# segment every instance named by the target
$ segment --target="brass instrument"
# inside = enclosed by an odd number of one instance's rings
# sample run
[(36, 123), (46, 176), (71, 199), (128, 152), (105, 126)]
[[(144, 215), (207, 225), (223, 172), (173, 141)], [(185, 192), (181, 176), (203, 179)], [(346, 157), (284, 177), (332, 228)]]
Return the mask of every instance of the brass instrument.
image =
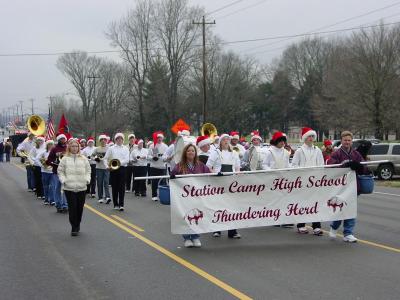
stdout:
[(44, 134), (46, 130), (46, 126), (45, 122), (43, 118), (37, 115), (33, 115), (29, 117), (27, 121), (27, 126), (29, 131), (36, 136), (42, 135)]
[(200, 134), (202, 135), (206, 135), (210, 137), (212, 143), (213, 141), (214, 143), (214, 139), (218, 134), (217, 129), (214, 124), (210, 123), (206, 123), (204, 124), (203, 124), (200, 130)]
[(28, 159), (29, 154), (25, 151), (21, 151), (18, 153), (19, 157), (26, 159)]
[(238, 146), (234, 146), (233, 145), (232, 150), (238, 153), (240, 153), (240, 150)]
[(115, 171), (119, 169), (121, 165), (120, 160), (117, 159), (113, 159), (109, 161), (109, 167), (111, 171)]

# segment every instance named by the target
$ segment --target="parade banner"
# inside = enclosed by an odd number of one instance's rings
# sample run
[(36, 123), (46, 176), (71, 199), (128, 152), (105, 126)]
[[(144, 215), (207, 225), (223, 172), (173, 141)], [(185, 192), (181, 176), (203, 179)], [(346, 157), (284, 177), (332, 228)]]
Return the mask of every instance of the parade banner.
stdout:
[(259, 173), (216, 176), (187, 177), (170, 180), (171, 208), (171, 231), (175, 234), (181, 234), (202, 233), (234, 229), (276, 225), (330, 221), (355, 218), (357, 213), (357, 185), (355, 172), (347, 168), (316, 168), (314, 169), (292, 169)]

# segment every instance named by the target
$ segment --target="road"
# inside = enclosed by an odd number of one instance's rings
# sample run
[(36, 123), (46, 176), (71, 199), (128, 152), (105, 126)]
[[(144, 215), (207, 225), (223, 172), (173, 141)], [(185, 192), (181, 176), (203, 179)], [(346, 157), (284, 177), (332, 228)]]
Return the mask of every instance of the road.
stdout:
[(153, 202), (148, 198), (137, 198), (128, 193), (124, 212), (114, 212), (111, 206), (97, 203), (95, 199), (88, 199), (81, 227), (82, 232), (79, 237), (71, 237), (67, 215), (57, 214), (54, 208), (45, 206), (30, 193), (26, 191), (25, 172), (15, 160), (15, 164), (0, 164), (0, 279), (1, 299), (232, 299), (236, 298), (277, 299), (400, 299), (400, 189), (376, 188), (376, 194), (360, 196), (359, 201), (357, 235), (363, 241), (356, 244), (346, 244), (339, 239), (332, 241), (326, 236), (298, 235), (294, 230), (272, 227), (242, 230), (242, 240), (229, 240), (224, 236), (218, 239), (206, 234), (202, 236), (203, 247), (199, 249), (187, 249), (183, 247), (181, 237), (170, 234), (169, 207)]

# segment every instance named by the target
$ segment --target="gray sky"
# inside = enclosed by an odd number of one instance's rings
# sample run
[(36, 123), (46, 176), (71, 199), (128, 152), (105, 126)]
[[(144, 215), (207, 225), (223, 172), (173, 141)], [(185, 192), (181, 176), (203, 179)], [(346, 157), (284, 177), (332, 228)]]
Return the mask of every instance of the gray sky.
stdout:
[[(90, 51), (112, 50), (108, 40), (104, 37), (104, 32), (111, 21), (119, 19), (136, 1), (128, 0), (0, 0), (0, 54), (19, 53), (33, 53), (66, 52), (76, 49)], [(209, 21), (216, 20), (217, 24), (213, 27), (213, 31), (225, 41), (232, 41), (304, 33), (396, 3), (397, 5), (351, 21), (324, 29), (322, 31), (352, 27), (373, 22), (383, 18), (385, 23), (400, 21), (400, 1), (390, 0), (277, 0), (243, 0), (236, 4), (208, 16)], [(33, 97), (36, 112), (42, 113), (47, 111), (48, 96), (58, 94), (75, 92), (73, 88), (55, 66), (57, 56), (0, 57), (0, 111), (22, 100), (26, 111), (30, 104), (29, 99)], [(266, 63), (279, 56), (282, 51), (282, 47), (297, 40), (292, 39), (279, 43), (271, 41), (237, 44), (227, 47), (242, 54), (252, 55), (259, 60)], [(202, 6), (209, 12), (237, 1), (233, 0), (190, 0), (190, 3)], [(107, 54), (106, 56), (118, 59), (118, 54)], [(267, 46), (273, 42), (277, 44)]]

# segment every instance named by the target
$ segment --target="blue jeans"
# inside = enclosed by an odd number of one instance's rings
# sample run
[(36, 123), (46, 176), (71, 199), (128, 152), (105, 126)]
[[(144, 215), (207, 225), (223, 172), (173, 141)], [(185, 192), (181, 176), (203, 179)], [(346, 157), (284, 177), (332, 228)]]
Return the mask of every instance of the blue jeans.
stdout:
[(201, 236), (198, 234), (186, 234), (182, 235), (182, 236), (185, 241), (188, 240), (192, 240), (197, 239)]
[(67, 202), (64, 195), (61, 192), (61, 182), (60, 182), (57, 174), (52, 174), (52, 181), (51, 179), (52, 184), (53, 196), (53, 200), (55, 203), (56, 208), (60, 209), (67, 208), (68, 208)]
[(96, 169), (97, 185), (98, 193), (98, 197), (99, 199), (103, 199), (103, 190), (104, 190), (106, 198), (110, 198), (109, 185), (109, 178), (110, 174), (108, 170), (104, 169)]
[[(356, 219), (345, 219), (347, 220), (343, 220), (343, 235), (346, 236), (351, 235), (353, 234), (353, 230), (355, 226), (356, 222)], [(342, 222), (342, 220), (337, 220), (339, 221), (333, 221), (331, 224), (332, 229), (337, 230), (340, 226)]]
[(4, 153), (2, 152), (0, 152), (0, 162), (3, 162), (4, 157)]
[(52, 173), (50, 173), (42, 172), (42, 179), (43, 189), (45, 200), (45, 202), (51, 203), (55, 201), (53, 200), (52, 185)]
[(6, 162), (10, 162), (10, 160), (11, 154), (8, 152), (6, 152)]
[(33, 190), (35, 187), (35, 183), (34, 176), (33, 167), (28, 167), (27, 165), (26, 169), (27, 173), (27, 179), (28, 189), (29, 189)]

